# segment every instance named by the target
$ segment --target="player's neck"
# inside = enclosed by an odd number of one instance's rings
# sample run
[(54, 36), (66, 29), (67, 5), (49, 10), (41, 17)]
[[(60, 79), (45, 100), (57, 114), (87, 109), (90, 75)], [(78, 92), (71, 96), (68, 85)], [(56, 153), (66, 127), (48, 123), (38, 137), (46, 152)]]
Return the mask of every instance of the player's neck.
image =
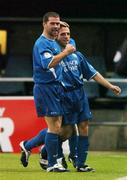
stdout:
[(49, 39), (54, 40), (57, 38), (53, 36), (48, 34), (47, 32), (43, 31), (42, 35)]

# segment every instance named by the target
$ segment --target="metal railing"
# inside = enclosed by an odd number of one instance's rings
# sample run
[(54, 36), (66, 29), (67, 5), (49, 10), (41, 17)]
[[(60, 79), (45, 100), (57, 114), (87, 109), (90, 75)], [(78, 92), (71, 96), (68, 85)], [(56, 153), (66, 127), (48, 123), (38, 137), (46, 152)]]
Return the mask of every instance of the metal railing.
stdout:
[[(33, 78), (29, 77), (22, 77), (24, 78), (20, 77), (1, 77), (0, 80), (0, 82), (33, 82)], [(112, 83), (117, 82), (127, 83), (127, 79), (123, 78), (124, 79), (120, 78), (105, 78), (110, 82), (114, 82)], [(97, 82), (93, 80), (88, 81), (84, 80), (84, 81), (89, 83), (90, 82)]]
[(89, 124), (92, 126), (113, 126), (122, 127), (126, 126), (127, 128), (127, 122), (103, 122), (105, 121), (101, 122), (96, 122), (98, 121), (94, 122), (90, 122)]

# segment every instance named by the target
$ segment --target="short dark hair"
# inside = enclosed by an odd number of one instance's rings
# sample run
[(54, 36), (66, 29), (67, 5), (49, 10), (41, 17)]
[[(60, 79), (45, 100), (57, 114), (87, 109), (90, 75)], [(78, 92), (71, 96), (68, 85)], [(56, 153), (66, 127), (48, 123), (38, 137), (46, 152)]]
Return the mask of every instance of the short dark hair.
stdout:
[(60, 27), (68, 27), (69, 28), (70, 27), (68, 23), (64, 21), (60, 21)]
[(44, 14), (43, 18), (43, 22), (47, 22), (49, 19), (49, 17), (60, 17), (60, 15), (58, 13), (54, 12), (48, 12)]

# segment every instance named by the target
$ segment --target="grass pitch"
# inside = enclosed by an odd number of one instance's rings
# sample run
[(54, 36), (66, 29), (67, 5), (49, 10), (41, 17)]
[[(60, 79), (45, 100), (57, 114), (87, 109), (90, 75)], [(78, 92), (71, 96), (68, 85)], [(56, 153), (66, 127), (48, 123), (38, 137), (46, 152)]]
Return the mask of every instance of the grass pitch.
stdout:
[(96, 172), (92, 173), (92, 172), (83, 173), (77, 172), (76, 171), (68, 161), (69, 170), (70, 168), (71, 172), (61, 173), (51, 173), (53, 172), (48, 173), (41, 169), (39, 164), (38, 162), (39, 158), (39, 154), (32, 154), (30, 157), (29, 162), (29, 166), (25, 169), (20, 163), (20, 154), (2, 153), (0, 153), (0, 180), (116, 180), (117, 178), (127, 176), (127, 153), (125, 152), (89, 152), (89, 154), (87, 164), (88, 164), (96, 169)]

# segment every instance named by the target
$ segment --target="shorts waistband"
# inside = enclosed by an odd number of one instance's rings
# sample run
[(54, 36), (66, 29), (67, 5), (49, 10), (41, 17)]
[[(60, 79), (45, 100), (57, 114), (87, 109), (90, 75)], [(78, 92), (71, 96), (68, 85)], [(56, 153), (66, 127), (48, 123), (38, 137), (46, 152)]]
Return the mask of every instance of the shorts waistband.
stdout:
[(80, 89), (84, 86), (80, 86), (76, 87), (67, 87), (69, 88), (63, 87), (63, 88), (65, 92), (70, 92), (74, 90)]
[(55, 82), (42, 83), (35, 82), (37, 83), (34, 84), (41, 85), (50, 85), (55, 84), (53, 85), (58, 85), (62, 86), (60, 82), (54, 81)]

